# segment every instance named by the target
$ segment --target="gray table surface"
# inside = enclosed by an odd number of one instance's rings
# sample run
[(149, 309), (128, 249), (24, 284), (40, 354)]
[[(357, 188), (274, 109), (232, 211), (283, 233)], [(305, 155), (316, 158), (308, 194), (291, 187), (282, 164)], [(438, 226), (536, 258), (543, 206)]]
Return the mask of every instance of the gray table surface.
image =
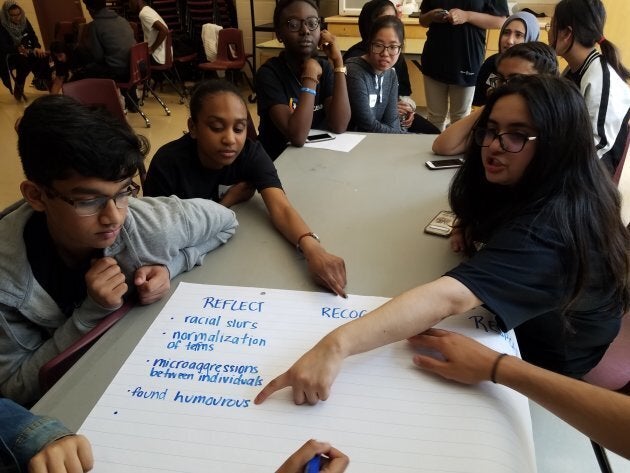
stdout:
[[(448, 208), (447, 192), (454, 170), (429, 171), (423, 163), (434, 158), (430, 150), (433, 135), (368, 135), (350, 153), (313, 149), (288, 149), (276, 162), (283, 186), (290, 200), (330, 252), (343, 257), (347, 267), (349, 293), (392, 297), (405, 290), (438, 277), (459, 262), (459, 257), (451, 252), (446, 239), (424, 234), (422, 229), (438, 211)], [(272, 227), (261, 198), (257, 195), (250, 201), (234, 208), (241, 226), (229, 243), (207, 255), (204, 265), (173, 279), (172, 290), (181, 281), (198, 283), (291, 289), (313, 291), (322, 289), (313, 283), (300, 256)], [(167, 298), (149, 306), (137, 307), (111, 329), (34, 407), (33, 411), (58, 417), (72, 429), (78, 428), (166, 302)], [(539, 472), (580, 471), (598, 471), (587, 439), (532, 402), (533, 427)], [(626, 460), (614, 459), (618, 471), (630, 471)]]

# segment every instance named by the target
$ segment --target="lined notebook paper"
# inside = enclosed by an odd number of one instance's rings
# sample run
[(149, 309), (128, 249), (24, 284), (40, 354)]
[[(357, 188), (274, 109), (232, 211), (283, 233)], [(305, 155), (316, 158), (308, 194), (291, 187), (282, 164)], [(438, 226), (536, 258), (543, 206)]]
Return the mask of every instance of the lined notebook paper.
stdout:
[[(536, 471), (528, 401), (507, 388), (486, 382), (472, 387), (446, 381), (417, 369), (412, 362), (413, 349), (404, 341), (346, 359), (328, 400), (315, 406), (294, 406), (290, 388), (276, 393), (259, 407), (252, 401), (265, 384), (289, 368), (292, 363), (330, 330), (386, 302), (386, 298), (351, 295), (346, 299), (322, 293), (181, 283), (112, 382), (79, 430), (92, 441), (96, 464), (94, 471), (112, 473), (137, 472), (272, 472), (309, 437), (328, 441), (352, 458), (347, 472), (397, 472), (527, 473)], [(449, 319), (439, 326), (467, 334), (502, 352), (519, 353), (511, 334), (501, 334), (495, 329), (493, 317), (482, 309)]]

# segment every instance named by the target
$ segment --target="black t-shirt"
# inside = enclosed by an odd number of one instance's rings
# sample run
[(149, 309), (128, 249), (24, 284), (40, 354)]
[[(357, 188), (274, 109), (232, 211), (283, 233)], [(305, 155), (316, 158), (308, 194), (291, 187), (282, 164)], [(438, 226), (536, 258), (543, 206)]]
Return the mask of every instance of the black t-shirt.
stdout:
[[(590, 276), (579, 299), (567, 315), (562, 315), (561, 310), (574, 284), (574, 274), (568, 274), (568, 260), (573, 257), (561, 243), (558, 226), (533, 214), (519, 218), (495, 232), (484, 247), (470, 259), (447, 273), (471, 290), (497, 318), (498, 325), (504, 332), (514, 328), (523, 359), (544, 368), (577, 378), (582, 376), (595, 366), (619, 331), (622, 302), (615, 299), (613, 292), (614, 282), (609, 272), (602, 269), (602, 256), (594, 251), (589, 256)], [(571, 324), (569, 329), (565, 329), (565, 320)]]
[(271, 187), (282, 188), (275, 166), (260, 144), (247, 139), (243, 149), (233, 163), (218, 170), (213, 170), (203, 167), (198, 157), (196, 140), (192, 139), (188, 133), (180, 138), (164, 145), (157, 151), (151, 162), (143, 188), (144, 196), (163, 196), (176, 195), (181, 198), (203, 198), (219, 201), (219, 187), (231, 185), (245, 181), (254, 186), (259, 191)]
[[(271, 107), (279, 104), (288, 105), (292, 110), (296, 109), (302, 86), (299, 78), (294, 74), (285, 58), (284, 51), (277, 57), (271, 58), (260, 67), (256, 74), (257, 108), (260, 117), (259, 132), (259, 140), (271, 158), (275, 160), (287, 146), (288, 140), (274, 124), (269, 112)], [(322, 74), (316, 87), (317, 94), (315, 98), (313, 117), (311, 128), (320, 129), (328, 129), (324, 106), (325, 100), (333, 95), (334, 75), (333, 70), (328, 60), (324, 58), (317, 58), (322, 70)]]
[(486, 83), (491, 74), (497, 74), (496, 62), (499, 55), (498, 53), (487, 58), (483, 63), (479, 71), (477, 78), (473, 100), (473, 106), (483, 106), (487, 103), (488, 89), (491, 87)]
[[(469, 87), (475, 85), (477, 74), (484, 58), (486, 30), (468, 23), (456, 26), (448, 23), (432, 23), (427, 30), (427, 37), (422, 54), (422, 72), (433, 79), (443, 83)], [(506, 0), (423, 0), (419, 10), (424, 14), (431, 10), (438, 8), (449, 10), (456, 8), (463, 10), (508, 17), (509, 13), (508, 5)]]
[[(35, 211), (26, 224), (23, 234), (28, 260), (36, 280), (51, 297), (66, 316), (70, 317), (75, 309), (80, 306), (87, 296), (87, 291), (85, 279), (85, 274), (89, 269), (90, 261), (86, 261), (83, 266), (75, 268), (68, 267), (60, 257), (48, 229), (45, 213)], [(95, 254), (94, 257), (102, 257), (102, 254)]]

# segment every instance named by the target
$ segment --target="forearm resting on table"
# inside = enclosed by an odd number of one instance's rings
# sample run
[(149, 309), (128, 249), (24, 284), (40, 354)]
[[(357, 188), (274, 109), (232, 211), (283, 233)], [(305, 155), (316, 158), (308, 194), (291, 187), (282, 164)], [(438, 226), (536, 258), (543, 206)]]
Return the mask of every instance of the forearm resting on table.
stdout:
[(518, 391), (558, 416), (594, 440), (609, 449), (630, 459), (630, 396), (617, 393), (534, 366), (514, 357), (505, 357), (499, 363), (496, 374), (496, 381)]

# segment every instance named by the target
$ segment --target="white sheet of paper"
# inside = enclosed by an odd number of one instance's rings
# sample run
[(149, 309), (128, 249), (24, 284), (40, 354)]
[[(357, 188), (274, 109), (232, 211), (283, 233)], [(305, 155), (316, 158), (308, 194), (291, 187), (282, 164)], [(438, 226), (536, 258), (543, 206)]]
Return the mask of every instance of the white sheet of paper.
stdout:
[[(324, 141), (304, 144), (304, 147), (309, 148), (317, 148), (343, 152), (349, 152), (365, 138), (366, 135), (343, 133), (334, 135), (336, 139)], [(318, 132), (323, 133), (323, 132), (331, 134), (333, 133), (318, 130), (311, 130), (310, 134), (315, 134)]]
[[(348, 300), (322, 293), (181, 283), (107, 389), (80, 429), (91, 441), (95, 456), (95, 472), (119, 473), (158, 472), (271, 472), (309, 438), (327, 440), (352, 458), (347, 472), (382, 473), (437, 472), (530, 473), (536, 470), (528, 400), (505, 387), (484, 383), (476, 387), (445, 381), (416, 368), (411, 361), (413, 350), (403, 341), (346, 359), (328, 400), (315, 406), (294, 406), (290, 389), (279, 391), (260, 406), (253, 405), (255, 395), (330, 330), (386, 302), (385, 298), (350, 295)], [(519, 353), (511, 334), (497, 334), (492, 315), (482, 310), (450, 318), (440, 326), (466, 333), (502, 352)]]

